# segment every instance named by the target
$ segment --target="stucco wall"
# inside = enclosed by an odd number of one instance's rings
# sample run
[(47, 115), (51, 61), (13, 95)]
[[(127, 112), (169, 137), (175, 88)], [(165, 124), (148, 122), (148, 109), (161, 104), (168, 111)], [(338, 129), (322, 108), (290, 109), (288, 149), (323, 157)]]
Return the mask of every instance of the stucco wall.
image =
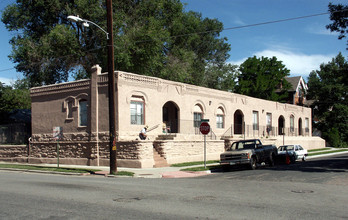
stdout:
[[(301, 117), (303, 130), (305, 127), (305, 119), (308, 119), (309, 125), (311, 124), (311, 109), (305, 107), (264, 100), (233, 93), (169, 81), (151, 77), (141, 76), (129, 73), (122, 72), (118, 72), (119, 90), (119, 101), (120, 121), (120, 136), (136, 136), (144, 125), (132, 125), (130, 122), (130, 102), (134, 96), (143, 98), (145, 105), (145, 123), (151, 127), (159, 126), (150, 133), (155, 135), (162, 132), (161, 127), (163, 120), (163, 106), (169, 101), (175, 104), (178, 109), (179, 133), (186, 133), (191, 134), (195, 132), (193, 125), (193, 118), (194, 108), (197, 104), (202, 107), (204, 118), (210, 120), (211, 128), (217, 136), (223, 135), (234, 123), (234, 114), (238, 109), (243, 113), (245, 123), (250, 128), (253, 123), (253, 111), (258, 111), (259, 127), (261, 128), (266, 126), (266, 113), (272, 113), (272, 126), (277, 128), (279, 116), (283, 116), (285, 120), (285, 127), (290, 129), (290, 116), (294, 116), (294, 135), (299, 126), (298, 122)], [(225, 122), (224, 128), (217, 128), (216, 123), (216, 117), (218, 108), (222, 108), (225, 116), (224, 120)], [(308, 127), (308, 131), (307, 135), (311, 137), (311, 127)], [(260, 135), (265, 133), (258, 131)]]
[[(115, 72), (118, 91), (117, 95), (118, 123), (117, 162), (119, 166), (134, 167), (154, 167), (153, 150), (154, 145), (159, 153), (166, 158), (169, 164), (191, 161), (203, 161), (203, 143), (202, 136), (197, 135), (197, 129), (193, 125), (193, 117), (196, 104), (202, 108), (203, 118), (209, 119), (213, 139), (207, 141), (207, 160), (216, 160), (224, 149), (224, 141), (219, 138), (231, 131), (230, 137), (237, 138), (265, 138), (266, 114), (272, 113), (272, 126), (276, 129), (280, 116), (285, 119), (285, 128), (290, 128), (290, 117), (294, 116), (294, 132), (287, 131), (285, 138), (290, 143), (302, 144), (309, 149), (313, 147), (321, 147), (325, 142), (321, 139), (311, 138), (311, 126), (308, 127), (307, 137), (298, 137), (299, 119), (303, 122), (302, 129), (305, 129), (305, 119), (309, 119), (309, 125), (311, 125), (311, 109), (303, 107), (258, 99), (233, 93), (216, 90), (150, 77), (123, 72)], [(31, 89), (32, 107), (32, 144), (29, 161), (56, 163), (56, 152), (57, 142), (52, 139), (53, 127), (62, 127), (63, 135), (60, 140), (60, 163), (109, 166), (109, 123), (107, 74), (102, 74), (100, 67), (94, 65), (91, 79), (40, 87)], [(169, 102), (174, 108), (178, 122), (177, 130), (178, 136), (173, 140), (156, 140), (163, 131), (162, 127), (164, 115), (163, 107)], [(144, 124), (136, 125), (131, 123), (130, 104), (134, 96), (144, 101)], [(88, 126), (79, 126), (79, 107), (78, 102), (83, 99), (88, 101)], [(245, 125), (245, 133), (236, 135), (233, 133), (234, 115), (237, 110), (242, 112)], [(140, 141), (138, 134), (145, 124), (152, 128), (148, 133), (150, 140)], [(223, 109), (224, 119), (224, 128), (217, 128), (216, 118), (219, 107)], [(252, 127), (253, 121), (253, 111), (258, 111), (258, 124), (260, 128), (256, 133)], [(272, 136), (277, 145), (281, 144), (282, 138), (275, 132)]]

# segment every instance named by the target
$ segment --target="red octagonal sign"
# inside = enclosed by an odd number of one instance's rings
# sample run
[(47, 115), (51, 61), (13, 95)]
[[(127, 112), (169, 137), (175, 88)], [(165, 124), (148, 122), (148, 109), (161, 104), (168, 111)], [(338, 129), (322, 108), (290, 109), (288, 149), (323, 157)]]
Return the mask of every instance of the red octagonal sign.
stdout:
[(207, 135), (210, 131), (210, 125), (206, 122), (202, 122), (200, 126), (200, 131), (203, 135)]

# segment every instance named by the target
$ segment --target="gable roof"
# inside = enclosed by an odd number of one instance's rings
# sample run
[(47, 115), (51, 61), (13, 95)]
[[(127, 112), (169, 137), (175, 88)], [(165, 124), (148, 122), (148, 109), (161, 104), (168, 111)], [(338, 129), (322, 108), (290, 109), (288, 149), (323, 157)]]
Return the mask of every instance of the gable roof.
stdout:
[(285, 77), (285, 78), (291, 85), (291, 89), (290, 87), (289, 91), (297, 91), (299, 86), (302, 84), (302, 89), (303, 87), (306, 91), (307, 90), (307, 86), (304, 81), (302, 77), (303, 76), (297, 76), (293, 77)]
[(291, 89), (290, 87), (289, 91), (296, 91), (297, 88), (300, 80), (301, 76), (298, 76), (294, 77), (285, 77), (286, 81), (288, 81), (291, 85)]

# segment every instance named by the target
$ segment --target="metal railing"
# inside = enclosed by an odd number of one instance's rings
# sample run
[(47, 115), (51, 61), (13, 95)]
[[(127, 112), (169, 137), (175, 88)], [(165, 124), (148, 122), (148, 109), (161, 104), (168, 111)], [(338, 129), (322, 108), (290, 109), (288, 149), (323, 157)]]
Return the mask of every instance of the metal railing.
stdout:
[(18, 123), (14, 124), (0, 125), (0, 144), (27, 144), (28, 142), (28, 138), (31, 136), (30, 125), (23, 123)]
[(235, 136), (248, 137), (269, 137), (282, 135), (289, 136), (309, 136), (309, 128), (302, 129), (283, 127), (285, 128), (274, 126), (256, 126), (252, 124), (251, 125), (239, 124), (231, 124), (227, 129), (222, 136), (223, 137), (231, 137)]
[[(252, 124), (231, 124), (230, 126), (226, 127), (224, 132), (218, 137), (272, 137), (283, 135), (288, 136), (309, 136), (309, 129), (307, 128), (300, 129), (296, 128), (290, 128), (288, 127), (280, 128), (276, 126), (263, 126)], [(180, 121), (170, 122), (170, 129), (166, 129), (166, 132), (171, 133), (177, 133), (197, 135), (201, 135), (198, 122), (193, 120), (178, 120)], [(218, 136), (214, 131), (217, 125), (210, 122), (210, 131), (207, 137), (212, 140), (217, 140)]]

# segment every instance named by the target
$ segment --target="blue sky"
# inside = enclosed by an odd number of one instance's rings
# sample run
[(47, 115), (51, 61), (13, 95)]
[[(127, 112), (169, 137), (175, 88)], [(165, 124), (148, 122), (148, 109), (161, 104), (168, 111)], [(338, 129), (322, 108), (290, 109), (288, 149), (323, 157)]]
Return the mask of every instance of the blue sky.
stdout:
[[(240, 29), (226, 30), (221, 33), (221, 37), (227, 37), (231, 48), (229, 62), (233, 64), (240, 64), (248, 58), (255, 55), (259, 57), (263, 56), (268, 57), (276, 56), (278, 60), (282, 61), (290, 71), (291, 76), (302, 76), (306, 79), (311, 71), (319, 69), (320, 64), (328, 62), (340, 52), (347, 58), (348, 53), (346, 50), (346, 40), (337, 40), (338, 35), (327, 30), (325, 26), (331, 23), (329, 18), (329, 14), (318, 16), (302, 19), (245, 28)], [(186, 9), (194, 11), (201, 12), (203, 17), (216, 18), (223, 23), (225, 29), (241, 26), (285, 19), (323, 13), (327, 12), (329, 1), (325, 0), (213, 0), (183, 0), (182, 2), (186, 3)], [(335, 4), (347, 4), (347, 1), (331, 1)]]
[[(246, 59), (255, 55), (259, 57), (263, 56), (268, 57), (276, 56), (278, 60), (282, 61), (290, 71), (292, 77), (302, 75), (305, 79), (311, 71), (319, 69), (320, 63), (327, 63), (340, 52), (347, 58), (348, 52), (346, 49), (346, 39), (338, 41), (336, 33), (331, 33), (324, 27), (331, 22), (328, 14), (303, 19), (257, 26), (238, 29), (226, 30), (221, 33), (221, 37), (227, 37), (228, 42), (231, 46), (230, 57), (229, 62), (233, 64), (240, 64)], [(329, 1), (325, 0), (181, 0), (186, 4), (185, 9), (202, 13), (202, 17), (216, 18), (223, 23), (225, 29), (266, 22), (316, 14), (327, 12)], [(12, 62), (8, 60), (8, 56), (11, 52), (11, 47), (9, 43), (12, 34), (7, 31), (0, 21), (0, 81), (8, 84), (23, 75), (21, 73), (17, 73)], [(14, 0), (0, 0), (0, 9), (1, 11), (9, 4), (14, 2)], [(347, 1), (341, 0), (333, 0), (334, 4), (342, 3), (347, 5)]]

